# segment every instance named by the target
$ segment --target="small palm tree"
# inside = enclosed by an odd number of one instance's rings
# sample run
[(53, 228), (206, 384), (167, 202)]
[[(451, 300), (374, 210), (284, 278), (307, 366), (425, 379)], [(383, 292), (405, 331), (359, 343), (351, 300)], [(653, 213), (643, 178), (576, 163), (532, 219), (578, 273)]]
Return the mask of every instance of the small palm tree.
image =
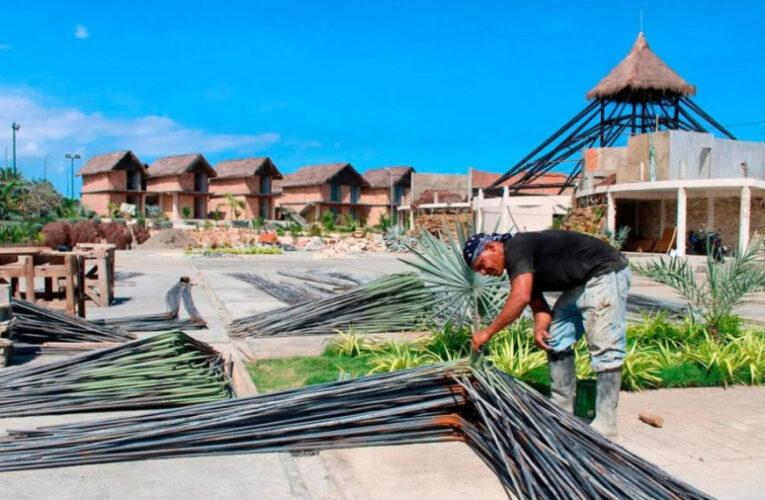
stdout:
[(238, 219), (241, 213), (240, 209), (244, 208), (245, 204), (244, 201), (236, 199), (233, 194), (228, 193), (223, 196), (225, 196), (229, 205), (232, 220)]
[(634, 264), (633, 269), (639, 274), (671, 287), (683, 297), (694, 315), (703, 321), (713, 336), (717, 336), (722, 325), (732, 317), (734, 308), (741, 302), (745, 295), (752, 293), (765, 286), (765, 265), (757, 259), (763, 247), (763, 238), (757, 238), (752, 240), (746, 249), (724, 263), (716, 262), (711, 254), (707, 255), (704, 280), (699, 280), (695, 277), (692, 267), (686, 259), (678, 257), (664, 258), (644, 264)]

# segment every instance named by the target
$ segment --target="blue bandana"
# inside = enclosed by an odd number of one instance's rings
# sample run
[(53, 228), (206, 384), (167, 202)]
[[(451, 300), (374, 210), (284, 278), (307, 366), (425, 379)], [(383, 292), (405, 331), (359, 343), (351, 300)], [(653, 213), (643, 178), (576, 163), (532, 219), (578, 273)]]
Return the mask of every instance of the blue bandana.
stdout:
[(495, 242), (504, 242), (512, 238), (512, 235), (508, 233), (503, 234), (495, 233), (490, 234), (482, 233), (477, 233), (468, 239), (465, 244), (463, 250), (463, 258), (470, 268), (483, 251), (488, 243)]

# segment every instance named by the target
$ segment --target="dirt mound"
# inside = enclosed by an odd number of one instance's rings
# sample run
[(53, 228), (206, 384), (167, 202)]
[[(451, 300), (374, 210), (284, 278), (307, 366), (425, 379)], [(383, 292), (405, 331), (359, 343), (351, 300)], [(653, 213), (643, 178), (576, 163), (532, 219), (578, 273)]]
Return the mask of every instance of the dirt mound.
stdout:
[(42, 229), (45, 236), (44, 246), (55, 250), (61, 245), (72, 246), (71, 234), (72, 226), (68, 222), (60, 221), (47, 223)]
[(116, 249), (121, 250), (129, 249), (133, 240), (132, 234), (125, 224), (114, 222), (100, 224), (107, 242), (116, 246)]
[(194, 246), (194, 241), (183, 229), (166, 229), (157, 232), (149, 239), (141, 245), (141, 248), (148, 249), (172, 249), (185, 248), (190, 245)]
[(72, 246), (73, 246), (79, 243), (100, 243), (104, 237), (104, 235), (98, 224), (97, 224), (91, 220), (81, 220), (73, 225), (70, 232), (71, 242)]
[(135, 239), (136, 243), (140, 245), (150, 239), (151, 235), (148, 229), (144, 226), (139, 224), (134, 224), (136, 225), (131, 226), (132, 232)]

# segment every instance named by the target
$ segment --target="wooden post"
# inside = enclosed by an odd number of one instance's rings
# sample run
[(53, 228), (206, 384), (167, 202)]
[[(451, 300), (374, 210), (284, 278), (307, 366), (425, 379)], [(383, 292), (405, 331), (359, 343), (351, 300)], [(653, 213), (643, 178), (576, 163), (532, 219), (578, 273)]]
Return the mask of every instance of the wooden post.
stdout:
[(685, 188), (680, 187), (677, 191), (677, 224), (676, 228), (677, 234), (677, 242), (676, 247), (678, 256), (686, 256), (686, 236), (687, 232), (686, 223), (687, 199), (687, 194)]
[(72, 253), (64, 256), (65, 276), (64, 280), (65, 282), (65, 295), (64, 299), (65, 303), (65, 311), (69, 314), (73, 316), (77, 314), (77, 310), (76, 306), (77, 302), (75, 295), (76, 291), (75, 280), (76, 270), (74, 267), (74, 261)]
[(11, 317), (11, 304), (10, 285), (6, 284), (0, 284), (0, 321), (8, 321)]
[(751, 190), (749, 186), (745, 186), (741, 188), (740, 207), (740, 212), (739, 216), (740, 220), (739, 231), (739, 252), (744, 252), (749, 244), (750, 230), (750, 214), (751, 194)]
[(26, 300), (33, 303), (35, 302), (34, 271), (34, 256), (20, 256), (18, 261), (23, 262), (24, 273), (25, 299)]

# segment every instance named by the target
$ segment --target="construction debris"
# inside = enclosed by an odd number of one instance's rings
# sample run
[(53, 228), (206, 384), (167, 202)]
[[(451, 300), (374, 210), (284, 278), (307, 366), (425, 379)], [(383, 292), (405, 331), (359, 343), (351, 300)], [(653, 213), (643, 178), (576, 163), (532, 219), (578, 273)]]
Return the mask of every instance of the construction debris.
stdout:
[(362, 238), (349, 237), (337, 240), (329, 239), (324, 246), (313, 254), (313, 258), (347, 258), (360, 255), (369, 252), (382, 252), (387, 249), (383, 241), (374, 241), (366, 237)]
[(461, 363), (425, 367), (275, 393), (154, 412), (143, 415), (45, 427), (35, 431), (11, 431), (0, 443), (0, 470), (7, 471), (169, 457), (256, 452), (312, 452), (331, 448), (451, 441), (462, 441), (469, 445), (494, 472), (510, 498), (599, 498), (712, 499), (707, 495), (613, 443), (530, 388), (492, 367), (472, 369)]
[(258, 314), (235, 320), (227, 326), (228, 332), (236, 337), (291, 336), (331, 334), (337, 330), (353, 329), (358, 332), (373, 333), (408, 331), (416, 330), (422, 322), (425, 309), (432, 299), (419, 277), (414, 272), (387, 276), (343, 293), (321, 299)]
[(11, 417), (93, 411), (162, 408), (219, 400), (233, 397), (226, 365), (220, 354), (206, 344), (195, 340), (182, 332), (175, 331), (81, 354), (51, 363), (6, 369), (0, 372), (0, 417)]
[(188, 232), (182, 229), (165, 229), (158, 231), (141, 245), (142, 249), (184, 249), (194, 245), (194, 240), (190, 237)]

